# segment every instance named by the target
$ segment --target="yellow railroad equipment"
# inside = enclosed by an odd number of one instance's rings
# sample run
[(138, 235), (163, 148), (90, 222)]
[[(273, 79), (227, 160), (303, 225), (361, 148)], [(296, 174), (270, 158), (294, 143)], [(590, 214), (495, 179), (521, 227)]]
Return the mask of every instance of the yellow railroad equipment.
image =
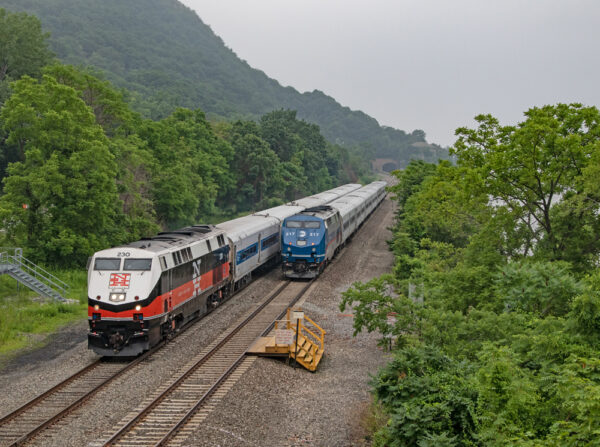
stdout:
[(285, 320), (276, 321), (274, 329), (269, 336), (261, 337), (248, 349), (247, 354), (253, 355), (279, 357), (288, 357), (312, 372), (316, 371), (318, 365), (324, 353), (324, 336), (326, 332), (300, 310), (292, 310), (288, 308)]

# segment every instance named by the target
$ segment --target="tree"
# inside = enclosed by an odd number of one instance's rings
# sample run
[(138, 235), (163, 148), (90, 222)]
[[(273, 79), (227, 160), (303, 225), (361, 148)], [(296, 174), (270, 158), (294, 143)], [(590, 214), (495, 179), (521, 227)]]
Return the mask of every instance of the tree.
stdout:
[(133, 125), (138, 125), (141, 120), (137, 114), (133, 113), (123, 98), (123, 92), (117, 90), (107, 81), (100, 78), (98, 73), (94, 73), (88, 69), (80, 69), (67, 65), (55, 64), (46, 67), (43, 72), (55, 78), (60, 83), (71, 87), (78, 91), (82, 100), (90, 107), (94, 114), (96, 122), (103, 128), (107, 137), (124, 136), (133, 133)]
[[(50, 34), (42, 32), (40, 21), (36, 17), (21, 13), (11, 13), (0, 7), (0, 83), (7, 81), (19, 79), (22, 75), (38, 76), (43, 66), (49, 63), (54, 56), (52, 52), (48, 50), (46, 40)], [(4, 100), (0, 96), (0, 106)]]
[(159, 122), (146, 121), (140, 126), (139, 137), (145, 141), (155, 160), (152, 170), (152, 199), (155, 205), (158, 220), (166, 229), (197, 222), (214, 213), (218, 198), (225, 196), (234, 185), (234, 178), (228, 166), (233, 157), (233, 150), (227, 142), (216, 137), (203, 112), (199, 110), (177, 109), (171, 116)]
[(332, 187), (333, 183), (328, 167), (327, 142), (320, 133), (319, 126), (296, 119), (296, 112), (291, 110), (279, 110), (263, 115), (260, 124), (261, 137), (268, 142), (271, 148), (279, 157), (282, 162), (296, 164), (300, 161), (307, 181), (308, 190), (314, 194)]
[(491, 115), (480, 115), (475, 118), (479, 125), (477, 129), (460, 128), (455, 132), (459, 137), (452, 151), (458, 158), (458, 164), (473, 170), (484, 190), (494, 202), (497, 210), (506, 210), (517, 222), (508, 238), (518, 238), (519, 242), (514, 253), (532, 254), (538, 246), (549, 251), (554, 259), (560, 259), (565, 245), (556, 235), (552, 208), (570, 193), (575, 192), (575, 181), (582, 173), (594, 153), (600, 149), (600, 115), (596, 107), (584, 107), (580, 104), (560, 104), (529, 109), (525, 114), (527, 119), (517, 126), (500, 126), (499, 121)]
[[(599, 147), (598, 111), (594, 108), (561, 104), (528, 111), (526, 121), (515, 127), (502, 127), (489, 115), (478, 117), (479, 129), (458, 129), (459, 140), (455, 146), (459, 167), (441, 161), (435, 169), (415, 163), (397, 174), (400, 183), (393, 188), (399, 207), (392, 245), (396, 259), (392, 279), (386, 275), (365, 284), (357, 283), (343, 295), (342, 307), (352, 304), (355, 330), (375, 330), (396, 341), (392, 361), (371, 380), (377, 405), (385, 411), (386, 421), (373, 435), (374, 446), (505, 446), (572, 446), (597, 444), (600, 422), (600, 275), (596, 274), (600, 250), (598, 232), (600, 228)], [(386, 319), (392, 309), (399, 315), (393, 320)]]
[[(10, 83), (24, 75), (35, 77), (40, 75), (42, 67), (51, 61), (54, 54), (48, 50), (46, 41), (48, 34), (42, 33), (40, 21), (35, 17), (22, 13), (15, 14), (0, 8), (0, 109), (11, 94)], [(6, 135), (1, 131), (2, 124), (0, 121), (0, 179), (4, 178), (7, 166), (14, 161), (22, 160), (22, 152), (16, 147), (7, 143), (5, 139)]]
[(74, 89), (60, 84), (52, 77), (44, 75), (41, 82), (27, 76), (12, 84), (14, 92), (0, 114), (10, 144), (16, 145), (21, 151), (23, 161), (11, 164), (4, 182), (4, 194), (0, 200), (0, 218), (10, 240), (14, 243), (25, 247), (32, 258), (49, 263), (64, 265), (83, 265), (90, 253), (124, 239), (120, 223), (122, 219), (115, 181), (116, 165), (101, 127), (96, 124), (93, 113), (85, 104)]
[(275, 152), (270, 148), (268, 143), (258, 136), (260, 132), (256, 123), (239, 121), (234, 123), (227, 138), (231, 143), (234, 150), (234, 156), (230, 168), (236, 173), (237, 195), (234, 199), (237, 203), (237, 210), (248, 210), (265, 205), (270, 198), (283, 198), (285, 185), (282, 176), (280, 160)]
[(424, 180), (435, 173), (436, 169), (436, 165), (419, 160), (412, 160), (404, 170), (399, 170), (392, 173), (397, 179), (397, 183), (389, 188), (393, 195), (393, 199), (397, 201), (401, 208), (403, 207), (410, 196), (416, 192), (421, 186)]

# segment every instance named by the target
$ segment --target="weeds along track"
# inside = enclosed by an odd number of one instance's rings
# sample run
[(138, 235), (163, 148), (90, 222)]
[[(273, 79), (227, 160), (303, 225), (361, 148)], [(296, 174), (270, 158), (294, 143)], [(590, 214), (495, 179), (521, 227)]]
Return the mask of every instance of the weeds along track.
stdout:
[[(187, 437), (188, 431), (198, 426), (193, 421), (196, 414), (202, 414), (203, 407), (208, 404), (212, 396), (217, 396), (223, 393), (222, 387), (226, 389), (229, 377), (236, 380), (247, 367), (245, 352), (256, 338), (269, 331), (276, 320), (284, 315), (287, 308), (291, 306), (305, 294), (312, 282), (293, 282), (287, 281), (267, 297), (267, 299), (237, 325), (219, 337), (186, 365), (177, 376), (173, 378), (142, 403), (138, 408), (126, 417), (121, 428), (111, 434), (106, 435), (103, 440), (88, 444), (95, 446), (151, 446), (178, 445)], [(188, 424), (193, 427), (186, 430)]]

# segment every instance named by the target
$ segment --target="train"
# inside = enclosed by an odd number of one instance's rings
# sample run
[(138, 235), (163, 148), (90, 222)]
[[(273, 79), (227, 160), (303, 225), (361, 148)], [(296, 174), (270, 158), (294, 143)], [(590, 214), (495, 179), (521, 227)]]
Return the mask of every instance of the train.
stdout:
[(250, 282), (253, 273), (281, 260), (281, 224), (288, 217), (299, 213), (306, 209), (326, 205), (360, 189), (361, 184), (348, 184), (324, 192), (216, 225), (194, 225), (172, 231), (162, 232), (152, 237), (96, 252), (88, 261), (88, 348), (100, 355), (114, 357), (131, 357), (146, 351), (177, 332), (190, 321), (206, 314)]
[(281, 232), (282, 262), (282, 269), (285, 277), (294, 279), (313, 278), (319, 275), (345, 244), (385, 197), (386, 193), (386, 182), (377, 181), (334, 200), (328, 203), (307, 208), (296, 214), (284, 219)]

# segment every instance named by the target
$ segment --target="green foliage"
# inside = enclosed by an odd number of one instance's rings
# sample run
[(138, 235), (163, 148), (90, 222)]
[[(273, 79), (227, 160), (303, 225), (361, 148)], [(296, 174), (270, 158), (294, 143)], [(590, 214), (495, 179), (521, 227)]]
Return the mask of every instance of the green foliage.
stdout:
[(233, 151), (230, 145), (215, 136), (202, 111), (192, 111), (185, 109), (178, 109), (170, 116), (158, 122), (146, 121), (140, 126), (139, 135), (146, 143), (154, 159), (152, 170), (152, 188), (151, 195), (159, 221), (166, 227), (172, 228), (197, 222), (201, 217), (214, 213), (217, 194), (227, 192), (232, 186), (233, 180), (229, 171), (229, 163), (233, 157)]
[(466, 245), (469, 236), (480, 223), (480, 214), (485, 212), (487, 197), (482, 194), (470, 195), (466, 186), (466, 181), (463, 177), (464, 173), (446, 162), (442, 162), (438, 166), (435, 174), (424, 179), (422, 189), (407, 199), (403, 208), (406, 213), (405, 224), (414, 239), (426, 237), (435, 241), (450, 243), (461, 247)]
[(403, 208), (410, 196), (417, 192), (426, 178), (435, 174), (436, 170), (436, 165), (431, 163), (427, 163), (421, 160), (416, 161), (411, 161), (404, 170), (392, 172), (397, 179), (396, 184), (390, 187), (389, 190), (393, 195), (393, 199), (397, 201), (398, 205)]
[(253, 203), (262, 207), (276, 196), (282, 197), (285, 185), (280, 158), (265, 140), (260, 137), (260, 129), (256, 123), (238, 121), (232, 125), (227, 134), (226, 138), (230, 141), (235, 152), (231, 166), (237, 174), (236, 184), (238, 192), (230, 199), (236, 203), (237, 210), (249, 210)]
[(495, 282), (495, 290), (497, 295), (504, 297), (507, 308), (512, 309), (517, 309), (537, 314), (543, 317), (547, 315), (564, 315), (568, 312), (572, 299), (581, 292), (581, 285), (570, 272), (569, 265), (564, 262), (539, 262), (530, 263), (522, 262), (509, 263), (498, 272)]
[(388, 447), (413, 445), (417, 446), (459, 446), (479, 445), (476, 441), (476, 391), (470, 385), (468, 377), (472, 367), (469, 363), (457, 362), (431, 347), (418, 346), (397, 350), (394, 354), (394, 359), (381, 371), (373, 382), (374, 395), (387, 411), (390, 417), (389, 421), (379, 434), (374, 446)]
[[(26, 248), (27, 255), (38, 261), (61, 266), (81, 265), (96, 250), (154, 234), (161, 228), (173, 228), (232, 215), (269, 207), (335, 186), (350, 173), (355, 177), (362, 167), (353, 164), (346, 150), (327, 144), (317, 127), (297, 119), (294, 111), (281, 111), (266, 115), (260, 124), (250, 121), (239, 121), (233, 124), (210, 124), (201, 110), (178, 109), (161, 121), (144, 120), (129, 108), (121, 93), (89, 71), (55, 64), (44, 68), (42, 82), (26, 76), (12, 84), (14, 93), (0, 112), (3, 133), (7, 136), (3, 146), (8, 166), (0, 208), (8, 243)], [(290, 154), (284, 155), (274, 135), (276, 131), (295, 143)], [(290, 160), (282, 160), (277, 151)], [(271, 140), (262, 139), (270, 132)]]
[(353, 326), (355, 336), (364, 329), (370, 332), (377, 331), (383, 335), (381, 345), (388, 346), (394, 338), (396, 344), (405, 344), (403, 337), (408, 337), (416, 329), (414, 318), (419, 309), (409, 298), (402, 296), (397, 296), (394, 290), (394, 278), (390, 275), (384, 275), (365, 283), (354, 283), (352, 287), (343, 293), (343, 298), (339, 308), (342, 312), (351, 307), (354, 314)]
[[(384, 341), (395, 346), (394, 359), (373, 378), (373, 393), (389, 417), (373, 436), (374, 445), (480, 445), (561, 446), (598, 445), (600, 430), (600, 276), (596, 271), (600, 250), (597, 233), (600, 222), (598, 205), (599, 115), (595, 108), (561, 104), (528, 111), (526, 121), (515, 127), (503, 127), (491, 116), (479, 116), (477, 130), (459, 129), (455, 150), (460, 165), (456, 167), (442, 162), (436, 168), (420, 163), (395, 174), (399, 184), (393, 188), (400, 211), (390, 246), (396, 257), (393, 275), (357, 284), (344, 294), (342, 305), (353, 304), (355, 332), (379, 330)], [(390, 328), (384, 315), (397, 308), (404, 312)]]
[(46, 74), (40, 82), (26, 76), (13, 84), (14, 93), (7, 102), (0, 115), (8, 135), (7, 142), (19, 148), (24, 161), (11, 164), (5, 181), (4, 194), (0, 199), (0, 218), (11, 242), (28, 250), (28, 257), (48, 263), (62, 262), (66, 265), (82, 265), (90, 253), (106, 246), (112, 241), (119, 240), (119, 206), (114, 177), (116, 166), (102, 128), (95, 124), (94, 115), (72, 88), (61, 84)]
[(548, 252), (553, 259), (563, 259), (562, 252), (568, 245), (569, 237), (558, 237), (555, 230), (555, 220), (569, 216), (569, 212), (555, 213), (552, 209), (562, 196), (573, 192), (584, 169), (592, 156), (600, 147), (600, 114), (595, 107), (584, 107), (580, 104), (558, 105), (529, 109), (525, 114), (527, 120), (517, 126), (500, 126), (498, 120), (490, 115), (478, 115), (475, 120), (479, 123), (478, 129), (459, 128), (456, 133), (459, 137), (452, 151), (457, 155), (459, 165), (472, 170), (481, 181), (481, 188), (496, 201), (498, 210), (507, 210), (517, 222), (509, 236), (519, 242), (514, 250), (528, 255), (536, 251)]
[(46, 335), (69, 323), (84, 318), (87, 314), (87, 305), (86, 272), (81, 270), (62, 271), (51, 272), (71, 284), (69, 297), (76, 302), (70, 304), (41, 301), (33, 293), (22, 287), (17, 293), (17, 284), (13, 279), (5, 275), (0, 278), (0, 366), (13, 355), (19, 349), (36, 347), (43, 343)]
[(593, 340), (600, 339), (600, 272), (594, 272), (585, 279), (585, 287), (581, 294), (574, 299), (571, 308), (569, 318), (574, 328), (579, 334), (589, 337)]
[[(330, 173), (327, 168), (327, 161), (332, 165), (327, 153), (327, 144), (325, 138), (320, 134), (318, 126), (296, 119), (296, 112), (291, 110), (279, 110), (267, 114), (262, 117), (260, 123), (260, 130), (261, 136), (284, 163), (290, 162), (298, 164), (301, 159), (301, 165), (306, 177), (306, 191), (300, 191), (301, 196), (306, 192), (314, 193), (331, 188), (333, 183)], [(337, 171), (331, 174), (336, 175)]]
[(236, 188), (231, 190), (230, 194), (225, 193), (223, 200), (236, 211), (250, 210), (254, 207), (266, 208), (331, 188), (335, 185), (354, 180), (366, 168), (351, 157), (349, 152), (342, 147), (328, 144), (319, 132), (319, 127), (297, 119), (296, 112), (289, 110), (280, 110), (264, 115), (258, 124), (252, 121), (238, 121), (230, 125), (221, 124), (217, 127), (223, 138), (231, 144), (234, 153), (231, 167), (235, 177)]
[(139, 119), (130, 109), (124, 99), (124, 94), (118, 91), (107, 81), (100, 78), (98, 74), (89, 70), (77, 69), (73, 66), (54, 64), (44, 68), (44, 73), (54, 77), (59, 83), (74, 88), (79, 94), (81, 98), (93, 112), (97, 123), (103, 128), (107, 137), (125, 136), (133, 131), (134, 125), (138, 123)]
[[(12, 92), (9, 84), (24, 75), (39, 77), (43, 66), (52, 60), (53, 54), (48, 50), (46, 39), (49, 34), (43, 34), (39, 20), (35, 17), (22, 13), (15, 14), (0, 8), (0, 110)], [(2, 128), (2, 124), (0, 120), (0, 179), (5, 176), (8, 165), (13, 162), (22, 160), (22, 152), (13, 144), (6, 143), (6, 133)]]
[[(34, 16), (23, 13), (12, 13), (0, 7), (0, 84), (18, 79), (24, 75), (36, 76), (40, 74), (42, 67), (49, 63), (54, 55), (48, 50), (46, 39), (49, 35), (43, 33), (40, 21)], [(6, 97), (0, 97), (0, 107)]]

